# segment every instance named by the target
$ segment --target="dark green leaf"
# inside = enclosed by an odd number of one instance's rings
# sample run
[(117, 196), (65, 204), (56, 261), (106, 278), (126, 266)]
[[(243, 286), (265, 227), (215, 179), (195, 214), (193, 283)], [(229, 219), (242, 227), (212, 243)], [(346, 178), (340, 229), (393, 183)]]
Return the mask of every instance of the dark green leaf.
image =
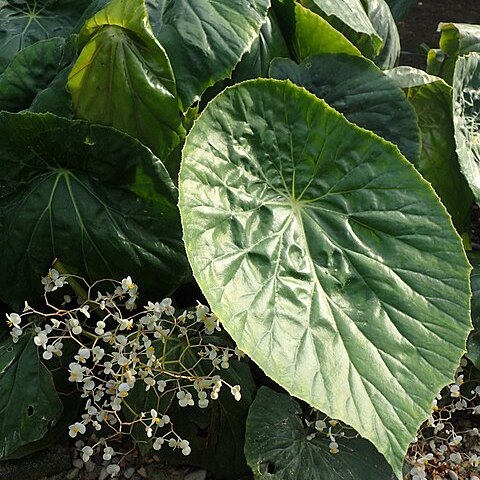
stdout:
[(391, 10), (394, 17), (397, 22), (401, 21), (410, 11), (416, 4), (418, 0), (386, 0), (389, 5)]
[(267, 77), (270, 63), (274, 57), (290, 57), (289, 51), (279, 27), (274, 12), (271, 10), (268, 15), (266, 21), (262, 27), (259, 35), (253, 44), (249, 52), (244, 55), (234, 71), (232, 77), (235, 82), (239, 82), (250, 78)]
[(397, 64), (400, 54), (401, 48), (399, 35), (396, 24), (389, 7), (385, 0), (364, 0), (366, 10), (372, 25), (383, 41), (380, 52), (373, 60), (381, 69), (391, 69)]
[(456, 146), (460, 167), (475, 197), (476, 201), (480, 203), (480, 135), (478, 118), (480, 111), (480, 53), (471, 53), (458, 59), (455, 68), (453, 87), (453, 116)]
[(269, 0), (187, 0), (146, 0), (153, 31), (167, 52), (174, 70), (179, 95), (185, 109), (197, 101), (205, 90), (218, 81), (229, 77), (244, 53), (250, 49), (265, 21), (270, 4)]
[(257, 80), (245, 82), (223, 92), (207, 106), (187, 137), (179, 179), (181, 216), (187, 253), (195, 276), (211, 307), (238, 345), (274, 380), (293, 394), (330, 416), (344, 421), (373, 443), (388, 460), (399, 477), (407, 448), (421, 423), (430, 413), (431, 401), (444, 385), (450, 382), (462, 356), (470, 326), (469, 266), (460, 239), (432, 188), (394, 146), (379, 137), (352, 124), (314, 95), (285, 81)]
[(0, 0), (0, 73), (4, 70), (8, 64), (20, 50), (39, 41), (54, 37), (68, 37), (85, 9), (89, 4), (91, 0)]
[(248, 413), (245, 449), (247, 460), (257, 479), (294, 480), (389, 480), (393, 478), (393, 472), (384, 459), (369, 442), (360, 438), (345, 439), (339, 436), (334, 438), (339, 446), (339, 453), (335, 454), (330, 453), (329, 448), (330, 439), (322, 433), (317, 433), (314, 438), (308, 439), (307, 436), (313, 432), (306, 428), (301, 420), (302, 410), (295, 399), (285, 394), (280, 394), (266, 387), (261, 387)]
[(403, 154), (414, 163), (420, 154), (420, 134), (414, 110), (399, 87), (370, 61), (364, 58), (343, 54), (325, 54), (306, 58), (299, 66), (289, 59), (277, 59), (273, 61), (270, 71), (270, 76), (281, 79), (288, 79), (297, 84), (304, 87), (345, 115), (347, 119), (366, 129), (370, 130), (397, 145)]
[(163, 159), (179, 144), (184, 135), (176, 92), (175, 81), (167, 55), (153, 35), (149, 26), (146, 8), (143, 0), (133, 0), (129, 2), (122, 0), (114, 0), (85, 23), (79, 35), (79, 42), (84, 46), (69, 75), (68, 88), (71, 94), (76, 117), (95, 123), (110, 125), (135, 137), (151, 148), (154, 153)]
[(135, 140), (108, 127), (92, 126), (80, 121), (71, 121), (50, 115), (1, 113), (0, 118), (0, 136), (3, 140), (0, 147), (0, 221), (3, 225), (3, 234), (0, 240), (3, 277), (1, 298), (10, 306), (23, 305), (23, 300), (35, 298), (41, 291), (40, 276), (45, 274), (53, 260), (57, 258), (78, 273), (91, 279), (106, 278), (120, 278), (130, 274), (140, 286), (146, 296), (168, 294), (181, 284), (188, 273), (188, 266), (183, 250), (176, 200), (176, 191), (163, 165), (150, 151)]
[(379, 54), (382, 44), (382, 40), (372, 24), (360, 0), (300, 0), (302, 4), (313, 11), (325, 17), (333, 26), (347, 37), (366, 57), (373, 58)]
[(50, 426), (55, 423), (62, 413), (63, 407), (55, 389), (51, 374), (39, 359), (37, 348), (33, 342), (32, 335), (24, 333), (15, 345), (9, 337), (0, 343), (0, 459), (8, 456), (18, 449), (43, 438)]
[[(193, 465), (207, 469), (214, 474), (216, 478), (229, 479), (236, 479), (248, 473), (248, 468), (243, 451), (245, 427), (247, 413), (255, 395), (256, 388), (249, 368), (246, 363), (232, 360), (228, 369), (217, 372), (229, 385), (241, 385), (242, 398), (239, 402), (234, 399), (227, 387), (223, 387), (216, 401), (211, 400), (209, 406), (203, 409), (196, 406), (180, 407), (172, 394), (160, 398), (160, 406), (156, 396), (150, 392), (145, 392), (143, 384), (137, 383), (128, 398), (129, 403), (135, 411), (148, 411), (152, 408), (159, 408), (162, 412), (168, 410), (175, 432), (189, 441), (192, 451), (187, 458), (179, 450), (163, 449), (155, 453), (169, 462)], [(193, 368), (199, 358), (185, 351), (186, 346), (181, 339), (171, 339), (165, 350), (169, 352), (168, 361), (177, 360), (182, 353), (182, 364), (189, 368)], [(135, 440), (141, 444), (145, 453), (151, 452), (151, 440), (146, 436), (144, 426), (134, 430)], [(225, 346), (225, 339), (216, 335), (208, 336), (208, 343)], [(209, 373), (197, 365), (194, 370), (197, 375), (205, 375)], [(191, 344), (197, 344), (195, 338), (191, 338)], [(162, 351), (164, 343), (158, 342)]]
[(38, 93), (49, 85), (59, 71), (61, 67), (65, 42), (64, 38), (56, 37), (48, 40), (38, 42), (22, 50), (18, 53), (0, 76), (0, 110), (15, 112), (29, 108), (32, 102)]

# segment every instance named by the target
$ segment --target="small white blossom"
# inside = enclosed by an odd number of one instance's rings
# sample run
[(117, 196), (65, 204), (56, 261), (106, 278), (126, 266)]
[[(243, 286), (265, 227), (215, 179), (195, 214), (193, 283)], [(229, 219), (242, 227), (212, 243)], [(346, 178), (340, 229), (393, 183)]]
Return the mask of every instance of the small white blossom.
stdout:
[(86, 428), (84, 424), (77, 422), (72, 425), (70, 425), (69, 429), (69, 433), (70, 437), (75, 438), (77, 434), (77, 433), (84, 434), (86, 430)]

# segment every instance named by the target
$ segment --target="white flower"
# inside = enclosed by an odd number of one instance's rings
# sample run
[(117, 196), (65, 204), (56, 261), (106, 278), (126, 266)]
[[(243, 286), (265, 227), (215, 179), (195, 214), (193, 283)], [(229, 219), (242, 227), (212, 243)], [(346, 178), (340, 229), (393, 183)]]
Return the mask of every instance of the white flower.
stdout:
[(41, 331), (35, 335), (34, 340), (35, 345), (43, 347), (45, 350), (48, 341), (48, 337), (45, 331)]
[(81, 363), (85, 363), (85, 362), (89, 357), (90, 359), (90, 350), (87, 348), (80, 348), (77, 355), (74, 356), (75, 360), (76, 360)]
[(69, 364), (69, 370), (70, 374), (69, 381), (74, 382), (82, 382), (83, 380), (83, 374), (87, 368), (82, 366), (77, 363), (73, 362)]
[(120, 384), (118, 388), (118, 396), (122, 398), (124, 398), (128, 396), (128, 393), (130, 389), (130, 387), (127, 382), (126, 384), (125, 382), (121, 384)]
[(111, 464), (106, 467), (106, 469), (107, 473), (113, 477), (114, 477), (120, 472), (120, 468), (119, 465), (113, 464)]
[(179, 449), (180, 447), (182, 451), (182, 454), (186, 456), (190, 454), (191, 453), (191, 449), (187, 440), (181, 440), (178, 445)]
[(114, 451), (112, 447), (106, 446), (105, 447), (103, 451), (103, 460), (107, 461), (111, 460), (112, 456), (114, 455)]
[(338, 453), (339, 449), (338, 448), (339, 446), (337, 442), (333, 441), (329, 443), (329, 448), (331, 453), (334, 454)]
[(94, 361), (99, 361), (103, 358), (105, 354), (105, 350), (99, 346), (97, 344), (94, 348), (93, 346), (92, 352)]
[(161, 438), (156, 438), (153, 444), (153, 449), (156, 450), (160, 450), (160, 449), (164, 442), (164, 439), (160, 437)]
[(179, 401), (178, 404), (179, 402), (180, 407), (193, 406), (194, 402), (192, 396), (189, 392), (185, 392), (184, 390), (179, 390), (176, 395)]
[(82, 458), (85, 463), (89, 461), (90, 458), (93, 454), (93, 450), (90, 446), (86, 446), (82, 448)]
[(161, 393), (163, 393), (167, 385), (167, 382), (163, 380), (158, 380), (157, 383), (157, 390)]
[(198, 402), (198, 406), (201, 408), (205, 408), (208, 406), (209, 402), (209, 401), (207, 398), (207, 394), (205, 391), (202, 391), (198, 392), (198, 398), (199, 398)]
[(316, 421), (314, 426), (316, 430), (322, 432), (327, 427), (326, 423), (322, 420), (318, 420)]
[(231, 393), (234, 397), (236, 401), (240, 401), (241, 400), (240, 385), (236, 385), (231, 388)]
[(65, 276), (61, 276), (57, 270), (52, 268), (53, 269), (49, 269), (48, 274), (44, 277), (42, 277), (41, 282), (44, 286), (45, 292), (50, 292), (62, 287), (68, 283)]
[(22, 320), (20, 316), (16, 313), (12, 313), (10, 314), (6, 314), (7, 320), (7, 324), (9, 327), (13, 327), (20, 328), (20, 325)]
[(461, 442), (463, 437), (460, 435), (454, 435), (449, 443), (449, 445), (454, 446), (458, 446)]
[(84, 424), (77, 422), (69, 426), (69, 433), (70, 437), (75, 438), (77, 434), (77, 433), (84, 434), (86, 430), (86, 428)]
[(450, 396), (456, 398), (460, 396), (460, 386), (456, 384), (450, 386)]
[(96, 325), (95, 332), (97, 335), (103, 335), (105, 332), (106, 323), (104, 321), (100, 320), (101, 321), (97, 321)]

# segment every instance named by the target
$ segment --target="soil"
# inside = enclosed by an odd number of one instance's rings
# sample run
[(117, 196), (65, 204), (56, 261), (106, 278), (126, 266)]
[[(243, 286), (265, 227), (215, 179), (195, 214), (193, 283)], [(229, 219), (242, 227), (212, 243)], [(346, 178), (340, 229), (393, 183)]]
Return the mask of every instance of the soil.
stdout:
[(408, 65), (420, 68), (425, 68), (426, 60), (426, 53), (429, 48), (438, 48), (439, 34), (437, 30), (439, 22), (446, 22), (480, 24), (480, 0), (419, 0), (416, 5), (399, 25), (399, 30), (402, 48), (402, 53), (400, 61), (400, 65)]

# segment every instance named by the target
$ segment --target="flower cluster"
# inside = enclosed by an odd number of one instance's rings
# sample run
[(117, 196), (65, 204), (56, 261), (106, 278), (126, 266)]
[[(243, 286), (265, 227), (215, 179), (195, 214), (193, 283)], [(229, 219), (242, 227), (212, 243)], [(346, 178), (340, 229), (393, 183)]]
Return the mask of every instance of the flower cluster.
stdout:
[(477, 379), (467, 378), (469, 374), (467, 360), (463, 359), (461, 365), (457, 371), (455, 382), (444, 389), (433, 402), (431, 414), (423, 426), (419, 429), (416, 442), (411, 444), (406, 460), (408, 467), (407, 478), (411, 480), (437, 480), (445, 478), (472, 480), (480, 480), (480, 428), (480, 386)]
[[(74, 438), (91, 430), (110, 433), (100, 438), (94, 445), (85, 445), (80, 454), (86, 463), (97, 449), (103, 449), (103, 459), (108, 462), (107, 470), (112, 477), (119, 473), (112, 448), (108, 442), (124, 432), (132, 432), (133, 425), (141, 425), (154, 450), (160, 450), (164, 445), (188, 455), (192, 452), (188, 440), (177, 435), (167, 411), (157, 411), (162, 404), (166, 410), (175, 402), (183, 408), (195, 405), (202, 409), (218, 398), (220, 390), (225, 387), (238, 402), (241, 398), (240, 385), (230, 385), (221, 375), (222, 371), (229, 368), (232, 359), (239, 360), (244, 354), (237, 349), (215, 343), (212, 334), (221, 330), (218, 319), (206, 306), (199, 304), (195, 307), (178, 313), (169, 298), (154, 303), (149, 301), (142, 310), (137, 308), (138, 288), (129, 276), (119, 282), (103, 280), (89, 285), (84, 279), (70, 275), (60, 275), (57, 270), (51, 269), (43, 281), (48, 312), (40, 312), (27, 305), (21, 315), (14, 313), (6, 316), (13, 341), (17, 341), (25, 328), (31, 324), (35, 330), (33, 340), (42, 352), (43, 360), (64, 356), (66, 342), (73, 342), (76, 351), (68, 366), (69, 381), (75, 383), (84, 400), (84, 411), (80, 419), (69, 427), (69, 435)], [(56, 307), (49, 301), (48, 294), (66, 285), (73, 287), (78, 298), (76, 304), (70, 295), (64, 295), (62, 307)], [(154, 403), (146, 411), (137, 411), (131, 397), (138, 391), (148, 392)], [(113, 293), (102, 292), (102, 286), (114, 284)], [(35, 319), (26, 324), (24, 316)], [(39, 324), (35, 318), (42, 318)]]

